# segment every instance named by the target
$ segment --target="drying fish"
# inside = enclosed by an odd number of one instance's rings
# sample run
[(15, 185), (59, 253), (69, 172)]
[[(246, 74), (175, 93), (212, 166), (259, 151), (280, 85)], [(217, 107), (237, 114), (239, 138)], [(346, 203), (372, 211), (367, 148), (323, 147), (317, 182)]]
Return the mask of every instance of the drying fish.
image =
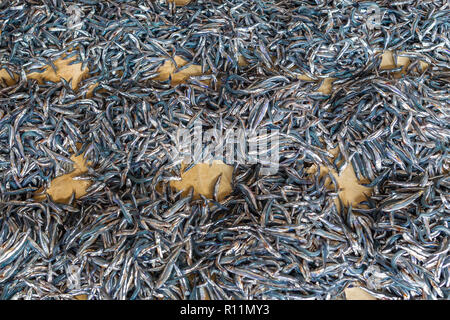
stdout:
[[(0, 299), (72, 299), (83, 294), (92, 299), (340, 299), (349, 286), (358, 285), (378, 299), (450, 299), (449, 221), (450, 203), (449, 20), (449, 1), (354, 2), (300, 0), (296, 1), (192, 1), (184, 7), (160, 1), (26, 1), (16, 0), (0, 3), (0, 74), (10, 77), (0, 82)], [(224, 160), (233, 167), (232, 193), (221, 199), (223, 176), (218, 176), (212, 186), (212, 199), (171, 189), (170, 183), (193, 168), (211, 148), (230, 147), (235, 156)], [(92, 183), (81, 198), (72, 193), (66, 204), (57, 202), (45, 193), (55, 178), (75, 170), (72, 154), (85, 158), (89, 168), (74, 180)], [(344, 205), (339, 197), (340, 186), (333, 174), (320, 174), (323, 165), (340, 173), (352, 166), (357, 176), (374, 192), (358, 205)], [(383, 50), (412, 61), (406, 69), (379, 70)], [(178, 150), (172, 145), (191, 134), (195, 137), (198, 129), (219, 132), (208, 147), (201, 138)], [(84, 71), (81, 78), (59, 78), (61, 62)], [(317, 91), (327, 77), (335, 80), (330, 94)], [(170, 63), (176, 70), (167, 79), (159, 74), (160, 67)], [(172, 155), (175, 148), (185, 157), (195, 153), (187, 165)], [(198, 68), (199, 72), (178, 83), (184, 72)], [(264, 174), (265, 166), (277, 164), (272, 174)], [(264, 149), (251, 149), (254, 144), (269, 143)], [(235, 133), (241, 143), (230, 144)], [(340, 149), (334, 160), (330, 149)], [(309, 168), (320, 168), (313, 175)]]

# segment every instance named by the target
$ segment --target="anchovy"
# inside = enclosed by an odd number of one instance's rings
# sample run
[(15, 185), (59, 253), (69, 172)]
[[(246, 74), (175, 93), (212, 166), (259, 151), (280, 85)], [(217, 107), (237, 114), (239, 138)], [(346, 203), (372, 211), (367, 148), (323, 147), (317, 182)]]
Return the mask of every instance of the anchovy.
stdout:
[[(358, 286), (378, 299), (449, 299), (450, 290), (449, 253), (450, 165), (449, 61), (448, 0), (387, 2), (315, 1), (192, 1), (183, 7), (162, 1), (83, 1), (74, 5), (62, 0), (29, 2), (17, 0), (0, 5), (0, 299), (74, 299), (81, 294), (90, 299), (342, 299), (349, 286)], [(198, 185), (178, 191), (172, 183), (194, 173), (196, 164), (219, 158), (233, 170), (229, 194), (221, 194), (228, 180), (224, 172), (215, 172), (210, 195), (198, 195)], [(350, 191), (340, 177), (352, 170), (366, 190), (363, 199), (348, 204), (342, 195)], [(52, 191), (62, 179), (89, 186), (85, 189), (68, 190), (66, 199), (54, 198)], [(410, 65), (381, 70), (382, 53), (391, 52), (395, 62), (408, 57)], [(227, 147), (233, 156), (224, 159), (214, 152)], [(72, 155), (85, 160), (86, 168), (73, 160)], [(204, 129), (219, 134), (197, 136)], [(66, 70), (77, 70), (77, 76), (67, 76)], [(266, 175), (267, 166), (276, 168)], [(167, 66), (174, 70), (160, 73)], [(331, 90), (323, 90), (330, 81)]]

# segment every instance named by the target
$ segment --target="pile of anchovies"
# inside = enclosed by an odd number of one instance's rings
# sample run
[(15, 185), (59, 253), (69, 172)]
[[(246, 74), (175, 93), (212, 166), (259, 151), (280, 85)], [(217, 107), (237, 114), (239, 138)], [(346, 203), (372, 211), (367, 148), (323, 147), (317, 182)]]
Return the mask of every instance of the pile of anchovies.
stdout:
[[(378, 299), (450, 299), (449, 241), (450, 229), (450, 96), (450, 6), (447, 0), (411, 0), (366, 2), (329, 0), (195, 0), (183, 7), (162, 1), (25, 0), (0, 3), (0, 68), (17, 80), (12, 86), (0, 81), (0, 299), (73, 299), (86, 294), (88, 299), (343, 299), (347, 287), (358, 286)], [(170, 182), (181, 178), (181, 163), (172, 161), (169, 151), (178, 128), (192, 129), (195, 120), (202, 120), (203, 130), (233, 128), (280, 130), (279, 167), (277, 174), (261, 175), (261, 164), (233, 163), (232, 193), (223, 199), (217, 198), (218, 180), (212, 199), (172, 190)], [(50, 187), (51, 180), (73, 170), (72, 154), (84, 155), (89, 164), (88, 172), (76, 178), (92, 182), (85, 195), (77, 199), (74, 194), (66, 203), (55, 202), (48, 194), (43, 201), (35, 200), (36, 191)], [(364, 185), (374, 189), (360, 204), (347, 205), (338, 197), (341, 187), (332, 175), (308, 169), (327, 166), (340, 173), (350, 164)], [(72, 81), (46, 82), (27, 78), (27, 74), (55, 67), (54, 60), (71, 58), (90, 73), (74, 91)], [(183, 84), (157, 80), (159, 68), (169, 59), (180, 70), (200, 64), (203, 75), (192, 76)], [(382, 53), (387, 50), (412, 61), (399, 77), (400, 68), (380, 70)], [(326, 78), (335, 78), (330, 95), (317, 90)], [(180, 68), (173, 57), (180, 56), (189, 63)], [(373, 17), (367, 12), (376, 6), (379, 16)], [(332, 148), (340, 148), (337, 157), (332, 158)], [(299, 75), (308, 75), (312, 80), (301, 80)], [(366, 19), (375, 18), (372, 28)]]

